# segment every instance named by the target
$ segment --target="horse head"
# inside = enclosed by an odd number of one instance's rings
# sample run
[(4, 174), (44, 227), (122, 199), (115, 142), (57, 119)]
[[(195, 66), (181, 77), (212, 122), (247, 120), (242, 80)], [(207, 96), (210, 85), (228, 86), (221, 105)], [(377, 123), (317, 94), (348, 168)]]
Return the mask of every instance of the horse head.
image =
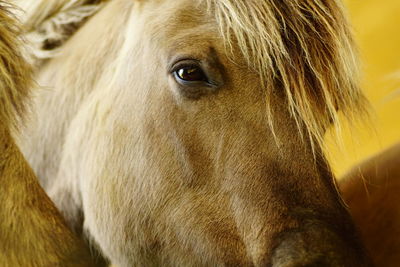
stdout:
[(54, 57), (41, 65), (38, 76), (38, 82), (53, 89), (40, 92), (34, 103), (39, 119), (30, 127), (32, 139), (24, 150), (53, 199), (76, 230), (84, 227), (84, 232), (112, 262), (121, 266), (162, 264), (176, 266), (220, 265), (267, 266), (364, 266), (369, 262), (346, 209), (336, 189), (334, 179), (323, 153), (323, 136), (327, 128), (338, 123), (338, 113), (343, 112), (347, 118), (364, 111), (365, 101), (357, 82), (357, 63), (350, 31), (340, 3), (332, 0), (256, 0), (252, 1), (220, 0), (195, 1), (183, 0), (155, 0), (137, 1), (115, 0), (107, 3), (69, 38)]

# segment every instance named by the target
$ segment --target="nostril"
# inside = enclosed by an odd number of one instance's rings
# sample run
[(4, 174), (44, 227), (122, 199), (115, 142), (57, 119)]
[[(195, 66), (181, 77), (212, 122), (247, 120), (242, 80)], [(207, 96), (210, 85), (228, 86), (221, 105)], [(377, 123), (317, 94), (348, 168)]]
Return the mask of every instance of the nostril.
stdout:
[(271, 262), (271, 266), (276, 267), (325, 267), (343, 267), (372, 266), (364, 251), (360, 252), (358, 240), (354, 240), (349, 243), (347, 238), (343, 238), (320, 222), (316, 223), (313, 222), (297, 229), (286, 231), (278, 235), (275, 240), (276, 245), (272, 253)]

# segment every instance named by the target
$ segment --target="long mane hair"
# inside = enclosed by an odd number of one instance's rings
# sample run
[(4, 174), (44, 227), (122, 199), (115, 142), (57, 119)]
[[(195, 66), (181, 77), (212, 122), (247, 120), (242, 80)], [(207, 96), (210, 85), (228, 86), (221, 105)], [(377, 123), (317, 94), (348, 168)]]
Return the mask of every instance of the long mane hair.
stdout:
[(338, 0), (274, 0), (252, 1), (217, 0), (206, 0), (214, 12), (226, 44), (230, 47), (236, 42), (247, 61), (260, 75), (266, 89), (266, 102), (271, 123), (273, 119), (268, 96), (279, 90), (283, 90), (286, 96), (288, 109), (300, 128), (303, 124), (310, 138), (320, 146), (323, 142), (323, 137), (327, 127), (333, 123), (340, 131), (339, 116), (339, 110), (343, 113), (344, 117), (352, 121), (359, 115), (367, 114), (366, 101), (359, 87), (359, 73), (357, 55), (349, 24), (342, 6)]
[(20, 34), (20, 28), (11, 13), (12, 6), (10, 4), (0, 1), (0, 22), (1, 20), (0, 29), (0, 120), (1, 126), (7, 129), (16, 129), (18, 124), (17, 122), (22, 118), (25, 110), (25, 100), (28, 95), (29, 90), (28, 89), (32, 83), (31, 70), (30, 66), (24, 60), (21, 52), (22, 48), (22, 41), (16, 37)]
[[(199, 5), (206, 3), (210, 15), (214, 16), (228, 51), (238, 47), (251, 68), (258, 72), (265, 88), (265, 102), (270, 126), (273, 130), (274, 115), (272, 111), (270, 100), (270, 95), (284, 93), (290, 114), (296, 121), (300, 132), (304, 129), (312, 145), (323, 146), (324, 133), (331, 124), (340, 133), (339, 112), (351, 122), (368, 114), (367, 102), (359, 87), (359, 62), (350, 27), (342, 5), (339, 0), (253, 0), (249, 1), (227, 0), (199, 0)], [(26, 8), (25, 26), (28, 38), (34, 43), (34, 58), (41, 59), (52, 57), (54, 51), (74, 33), (84, 21), (96, 12), (108, 0), (56, 0), (52, 1), (40, 0), (25, 0), (23, 4)]]

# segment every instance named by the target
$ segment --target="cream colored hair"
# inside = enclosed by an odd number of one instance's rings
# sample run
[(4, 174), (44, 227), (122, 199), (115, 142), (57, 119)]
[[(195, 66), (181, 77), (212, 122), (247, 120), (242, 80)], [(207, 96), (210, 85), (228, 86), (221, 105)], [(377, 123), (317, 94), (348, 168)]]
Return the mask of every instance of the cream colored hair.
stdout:
[(54, 0), (50, 1), (44, 0), (35, 0), (31, 1), (23, 0), (15, 0), (24, 12), (21, 17), (24, 25), (25, 37), (29, 42), (31, 46), (28, 52), (28, 56), (30, 60), (34, 65), (38, 65), (43, 60), (54, 57), (57, 53), (59, 47), (69, 39), (82, 25), (88, 18), (95, 14), (105, 0)]
[[(271, 94), (285, 93), (288, 107), (292, 116), (297, 122), (299, 129), (305, 128), (308, 136), (313, 143), (322, 146), (324, 133), (329, 125), (334, 124), (337, 132), (340, 132), (339, 111), (351, 122), (360, 115), (367, 114), (366, 101), (359, 87), (359, 75), (357, 54), (351, 32), (340, 1), (332, 0), (201, 0), (200, 4), (206, 2), (210, 14), (214, 15), (228, 50), (232, 52), (237, 45), (251, 68), (258, 72), (265, 87), (265, 97), (270, 125), (273, 130), (273, 115), (269, 99)], [(34, 55), (36, 59), (44, 59), (52, 56), (58, 47), (62, 45), (86, 19), (99, 9), (106, 0), (39, 0), (29, 1), (23, 0), (27, 12), (25, 22), (28, 39), (35, 43)]]

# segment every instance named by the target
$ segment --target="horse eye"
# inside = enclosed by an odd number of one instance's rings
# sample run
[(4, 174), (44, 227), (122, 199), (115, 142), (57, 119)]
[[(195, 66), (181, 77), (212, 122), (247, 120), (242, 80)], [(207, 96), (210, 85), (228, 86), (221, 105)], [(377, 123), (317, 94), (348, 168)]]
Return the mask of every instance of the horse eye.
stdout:
[(183, 81), (190, 82), (196, 82), (207, 81), (207, 78), (205, 74), (201, 68), (197, 66), (187, 66), (179, 68), (175, 72), (175, 74), (177, 78)]

